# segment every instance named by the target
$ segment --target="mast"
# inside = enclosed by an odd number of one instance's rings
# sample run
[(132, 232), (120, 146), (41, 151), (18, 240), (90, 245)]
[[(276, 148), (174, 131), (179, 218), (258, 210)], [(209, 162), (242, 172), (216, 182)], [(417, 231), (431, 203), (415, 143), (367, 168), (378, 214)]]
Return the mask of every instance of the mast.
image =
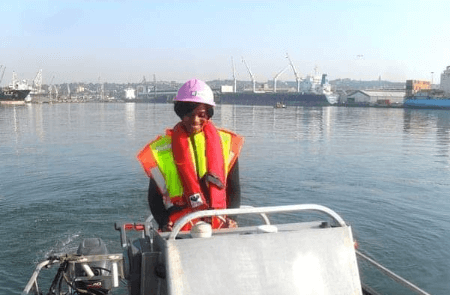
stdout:
[(253, 87), (253, 91), (255, 94), (256, 90), (256, 82), (253, 74), (245, 61), (243, 57), (242, 56), (242, 61), (246, 67), (250, 75), (252, 81)]
[(289, 53), (286, 53), (286, 57), (289, 61), (291, 67), (292, 67), (297, 83), (297, 92), (300, 92), (300, 79), (299, 75), (292, 62), (288, 54)]

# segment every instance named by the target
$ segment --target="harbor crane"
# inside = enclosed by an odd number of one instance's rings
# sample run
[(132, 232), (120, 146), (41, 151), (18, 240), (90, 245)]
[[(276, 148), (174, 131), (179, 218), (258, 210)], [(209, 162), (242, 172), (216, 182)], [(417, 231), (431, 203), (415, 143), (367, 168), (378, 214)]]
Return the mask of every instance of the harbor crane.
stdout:
[(0, 81), (0, 87), (3, 80), (4, 75), (6, 67), (6, 66), (1, 65), (0, 67), (0, 71), (3, 66), (2, 76), (1, 74)]
[(51, 100), (51, 96), (52, 92), (53, 84), (52, 84), (55, 77), (54, 75), (53, 75), (50, 81), (48, 91), (49, 95), (49, 99)]
[(147, 98), (147, 96), (149, 93), (149, 89), (147, 80), (144, 74), (140, 84), (138, 87), (138, 93), (145, 95)]
[[(56, 94), (57, 92), (56, 87), (54, 87), (53, 83), (53, 81), (55, 77), (54, 75), (53, 75), (50, 81), (48, 91), (49, 96), (49, 100), (52, 101), (52, 97), (53, 87), (55, 90)], [(55, 94), (55, 98), (56, 100), (56, 96)]]
[(236, 93), (237, 91), (237, 82), (236, 73), (234, 61), (232, 56), (231, 58), (232, 64), (233, 80), (233, 92)]
[(34, 80), (33, 81), (33, 88), (36, 92), (37, 93), (41, 93), (42, 81), (42, 69), (40, 69), (37, 73)]
[(286, 53), (286, 57), (289, 61), (291, 67), (292, 67), (297, 83), (297, 92), (300, 92), (300, 83), (301, 79), (291, 60), (288, 54), (289, 53)]
[(97, 95), (99, 94), (98, 98), (102, 101), (103, 101), (105, 96), (104, 93), (104, 83), (101, 82), (101, 77), (99, 74), (98, 81), (98, 85), (99, 83), (97, 90)]
[(277, 74), (275, 76), (273, 80), (274, 85), (273, 88), (274, 86), (273, 90), (274, 88), (274, 93), (276, 93), (277, 87), (276, 88), (277, 82), (277, 81), (280, 75), (284, 73), (289, 67), (289, 65), (287, 65), (284, 69)]
[(242, 56), (242, 61), (246, 67), (250, 75), (252, 81), (253, 87), (253, 91), (255, 94), (256, 90), (256, 82), (253, 74), (245, 61), (243, 57)]
[(71, 93), (69, 84), (67, 82), (67, 87), (68, 99), (71, 99)]

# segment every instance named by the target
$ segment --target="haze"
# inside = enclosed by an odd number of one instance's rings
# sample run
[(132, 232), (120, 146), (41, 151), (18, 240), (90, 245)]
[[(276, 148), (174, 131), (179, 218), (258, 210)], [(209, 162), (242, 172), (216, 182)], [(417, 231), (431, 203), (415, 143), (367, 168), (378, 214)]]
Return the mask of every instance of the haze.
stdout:
[[(446, 1), (312, 1), (79, 1), (20, 1), (4, 1), (0, 4), (2, 33), (0, 49), (0, 62), (6, 69), (2, 84), (8, 84), (14, 70), (20, 79), (33, 79), (39, 69), (43, 69), (44, 85), (54, 76), (53, 83), (76, 82), (93, 82), (130, 83), (153, 79), (182, 82), (193, 77), (205, 80), (232, 79), (232, 56), (236, 67), (237, 79), (250, 80), (246, 67), (242, 62), (242, 56), (259, 82), (270, 80), (288, 64), (287, 52), (301, 76), (311, 73), (316, 65), (320, 72), (328, 73), (330, 79), (345, 78), (368, 80), (386, 80), (401, 82), (408, 79), (429, 80), (434, 76), (434, 83), (438, 83), (440, 74), (449, 63), (450, 36), (444, 32), (450, 27), (448, 12), (450, 4)], [(279, 80), (296, 80), (292, 70), (287, 70)]]

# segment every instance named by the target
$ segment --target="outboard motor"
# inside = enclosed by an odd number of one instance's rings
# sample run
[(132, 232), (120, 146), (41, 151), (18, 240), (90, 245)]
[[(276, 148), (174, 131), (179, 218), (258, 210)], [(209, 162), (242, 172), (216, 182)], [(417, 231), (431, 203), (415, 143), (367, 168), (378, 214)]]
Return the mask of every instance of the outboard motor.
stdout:
[[(89, 294), (108, 294), (112, 287), (110, 276), (111, 274), (111, 265), (106, 261), (96, 261), (87, 263), (87, 267), (80, 264), (77, 264), (75, 268), (75, 276), (83, 278), (75, 280), (75, 287), (78, 289), (85, 290)], [(105, 243), (99, 238), (87, 238), (81, 242), (77, 251), (77, 255), (105, 255), (109, 253)]]

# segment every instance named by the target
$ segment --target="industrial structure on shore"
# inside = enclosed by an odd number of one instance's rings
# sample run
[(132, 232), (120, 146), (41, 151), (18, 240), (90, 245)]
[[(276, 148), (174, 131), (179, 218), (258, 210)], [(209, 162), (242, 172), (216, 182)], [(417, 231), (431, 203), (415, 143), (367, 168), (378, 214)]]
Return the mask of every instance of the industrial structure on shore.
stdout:
[[(450, 65), (443, 71), (439, 85), (433, 85), (432, 81), (414, 80), (408, 80), (404, 83), (399, 83), (384, 81), (379, 77), (378, 81), (358, 81), (347, 79), (339, 79), (329, 82), (326, 74), (319, 74), (316, 67), (314, 74), (301, 77), (287, 54), (290, 63), (276, 74), (274, 78), (264, 83), (257, 82), (247, 63), (242, 59), (248, 71), (251, 81), (237, 80), (233, 62), (233, 80), (215, 80), (207, 82), (213, 90), (218, 103), (229, 104), (303, 106), (325, 106), (329, 105), (350, 106), (377, 106), (435, 108), (450, 108)], [(173, 81), (157, 81), (153, 74), (153, 81), (148, 81), (144, 76), (141, 82), (123, 84), (102, 82), (94, 83), (72, 83), (54, 84), (54, 75), (48, 84), (43, 84), (43, 73), (40, 69), (34, 79), (29, 81), (18, 78), (14, 71), (9, 85), (0, 88), (0, 102), (13, 104), (20, 103), (87, 102), (148, 102), (163, 103), (172, 102), (181, 83)], [(294, 73), (295, 81), (280, 81), (279, 77), (290, 67)], [(5, 67), (0, 65), (0, 87), (5, 73)]]

